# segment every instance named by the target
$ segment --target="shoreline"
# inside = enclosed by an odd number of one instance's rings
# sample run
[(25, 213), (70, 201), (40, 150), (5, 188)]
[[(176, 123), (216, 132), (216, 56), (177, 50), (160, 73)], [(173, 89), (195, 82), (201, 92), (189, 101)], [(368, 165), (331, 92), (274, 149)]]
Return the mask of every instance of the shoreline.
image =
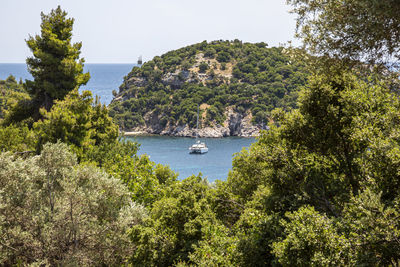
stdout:
[(137, 136), (152, 135), (144, 131), (132, 131), (128, 132), (122, 131), (119, 133), (123, 136)]
[[(121, 130), (120, 135), (126, 137), (145, 136), (154, 136), (173, 137), (192, 138), (197, 138), (194, 136), (187, 136), (177, 135), (159, 134), (149, 133), (145, 131), (128, 131), (126, 132), (122, 131)], [(223, 136), (198, 136), (198, 138), (210, 138), (214, 139), (223, 138), (229, 138), (233, 137), (242, 138), (256, 138), (260, 136), (260, 134), (256, 134), (258, 135), (247, 136), (249, 135), (241, 136), (242, 135)]]

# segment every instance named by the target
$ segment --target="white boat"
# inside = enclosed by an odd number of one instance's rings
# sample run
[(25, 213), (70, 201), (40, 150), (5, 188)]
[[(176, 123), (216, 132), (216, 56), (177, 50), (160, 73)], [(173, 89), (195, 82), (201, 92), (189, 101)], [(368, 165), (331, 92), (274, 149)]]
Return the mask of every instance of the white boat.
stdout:
[(201, 154), (206, 153), (208, 152), (208, 148), (204, 142), (200, 142), (200, 140), (197, 140), (195, 144), (192, 145), (189, 149), (190, 153)]
[(198, 140), (198, 136), (199, 112), (199, 105), (198, 107), (197, 118), (196, 135), (196, 140), (195, 144), (194, 144), (190, 147), (189, 148), (189, 153), (197, 154), (201, 154), (206, 153), (208, 152), (208, 148), (205, 143)]

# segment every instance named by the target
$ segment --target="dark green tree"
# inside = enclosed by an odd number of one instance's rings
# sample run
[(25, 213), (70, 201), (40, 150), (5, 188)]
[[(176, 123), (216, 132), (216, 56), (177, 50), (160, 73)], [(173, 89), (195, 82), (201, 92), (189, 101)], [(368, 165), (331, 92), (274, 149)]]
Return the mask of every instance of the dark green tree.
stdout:
[(118, 132), (118, 127), (112, 121), (108, 115), (108, 111), (106, 107), (97, 102), (93, 103), (93, 99), (90, 91), (85, 91), (80, 95), (77, 90), (74, 90), (66, 96), (64, 100), (57, 100), (49, 112), (43, 109), (40, 110), (43, 120), (34, 123), (33, 128), (39, 137), (38, 146), (38, 153), (41, 149), (42, 145), (48, 142), (55, 143), (59, 140), (71, 146), (79, 158), (83, 157), (86, 152), (93, 146), (97, 146), (107, 144), (113, 144), (117, 142)]
[(211, 193), (210, 188), (206, 181), (199, 176), (191, 176), (184, 180), (173, 183), (159, 192), (164, 195), (161, 199), (155, 202), (149, 212), (149, 216), (140, 227), (134, 226), (130, 233), (132, 240), (136, 247), (131, 259), (133, 265), (146, 266), (171, 266), (180, 261), (184, 261), (188, 262), (190, 253), (194, 252), (196, 246), (200, 245), (199, 255), (193, 256), (197, 260), (201, 261), (203, 248), (204, 244), (199, 244), (200, 241), (207, 237), (207, 232), (210, 231), (212, 226), (219, 228), (214, 214), (211, 209), (210, 203)]
[(377, 1), (365, 0), (344, 0), (340, 1), (332, 0), (321, 1), (317, 0), (287, 0), (287, 3), (294, 7), (293, 12), (298, 15), (297, 23), (298, 31), (298, 37), (302, 38), (305, 44), (315, 52), (341, 58), (349, 58), (357, 60), (362, 59), (368, 59), (372, 61), (383, 62), (392, 56), (399, 58), (400, 34), (400, 2), (396, 0)]
[(79, 59), (82, 42), (75, 43), (71, 43), (74, 18), (67, 18), (67, 14), (59, 5), (56, 9), (51, 11), (48, 15), (41, 13), (42, 22), (41, 25), (41, 34), (34, 37), (30, 36), (26, 42), (33, 54), (32, 57), (27, 58), (26, 62), (28, 66), (28, 71), (33, 75), (34, 81), (26, 80), (26, 88), (31, 95), (34, 101), (33, 105), (35, 110), (34, 117), (40, 116), (38, 112), (40, 107), (44, 107), (49, 111), (55, 100), (61, 100), (72, 90), (87, 83), (90, 77), (90, 73), (83, 73), (83, 68), (84, 58)]
[[(395, 241), (399, 232), (398, 225), (384, 222), (389, 220), (376, 221), (379, 217), (390, 218), (398, 215), (399, 157), (398, 129), (400, 100), (382, 82), (374, 79), (360, 79), (344, 70), (311, 77), (308, 84), (300, 93), (299, 108), (285, 114), (282, 110), (275, 110), (275, 121), (279, 121), (279, 127), (271, 126), (249, 150), (242, 151), (233, 161), (233, 168), (223, 189), (230, 191), (227, 195), (231, 201), (243, 205), (244, 209), (235, 225), (238, 229), (239, 264), (245, 266), (270, 265), (277, 261), (288, 266), (328, 265), (332, 264), (349, 265), (353, 263), (371, 265), (385, 265), (398, 259), (398, 245)], [(222, 214), (218, 216), (227, 222), (232, 212), (220, 208)], [(359, 197), (363, 192), (371, 192), (371, 197)], [(362, 204), (372, 210), (364, 212)], [(352, 214), (342, 220), (348, 210)], [(348, 205), (356, 200), (354, 205)]]
[(18, 84), (14, 76), (10, 75), (6, 80), (0, 80), (0, 119), (2, 119), (6, 118), (7, 113), (9, 113), (10, 109), (13, 109), (17, 102), (28, 99), (30, 97), (29, 96), (24, 89), (22, 85), (23, 84)]
[(201, 73), (205, 73), (208, 68), (209, 70), (209, 67), (207, 63), (206, 62), (202, 62), (199, 66), (199, 72)]

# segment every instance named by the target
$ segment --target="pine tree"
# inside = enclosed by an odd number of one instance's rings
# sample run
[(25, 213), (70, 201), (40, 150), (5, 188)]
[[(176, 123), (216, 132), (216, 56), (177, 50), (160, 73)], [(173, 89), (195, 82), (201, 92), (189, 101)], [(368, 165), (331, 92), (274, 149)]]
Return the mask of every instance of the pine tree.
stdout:
[(71, 43), (72, 32), (74, 20), (73, 18), (67, 18), (67, 13), (58, 6), (57, 9), (53, 10), (47, 15), (42, 12), (41, 34), (34, 37), (30, 36), (26, 43), (34, 55), (26, 59), (28, 70), (34, 78), (34, 81), (26, 80), (26, 88), (31, 95), (35, 103), (36, 116), (41, 107), (45, 107), (49, 111), (55, 100), (61, 100), (72, 90), (87, 83), (90, 78), (90, 73), (83, 73), (83, 68), (84, 58), (79, 58), (82, 42), (75, 43)]

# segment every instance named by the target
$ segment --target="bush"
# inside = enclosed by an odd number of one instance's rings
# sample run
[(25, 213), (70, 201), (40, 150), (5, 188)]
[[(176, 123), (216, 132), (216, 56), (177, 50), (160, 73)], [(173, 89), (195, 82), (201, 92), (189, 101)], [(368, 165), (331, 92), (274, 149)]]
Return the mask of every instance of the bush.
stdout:
[(231, 58), (230, 54), (224, 51), (220, 51), (222, 52), (219, 52), (216, 58), (219, 62), (229, 62), (230, 58)]
[(131, 246), (126, 234), (131, 225), (140, 223), (145, 214), (142, 207), (131, 202), (129, 193), (119, 180), (113, 178), (99, 169), (88, 166), (77, 165), (76, 156), (71, 153), (65, 144), (45, 144), (41, 155), (29, 158), (25, 160), (17, 158), (9, 153), (0, 153), (0, 180), (2, 205), (0, 211), (0, 227), (2, 234), (2, 242), (0, 242), (0, 265), (76, 265), (89, 266), (105, 264), (110, 265), (117, 265), (123, 263), (132, 252)]
[(204, 53), (204, 56), (210, 58), (214, 58), (216, 53), (216, 50), (215, 49), (210, 47), (211, 48), (207, 48)]
[(199, 72), (201, 73), (205, 73), (207, 69), (208, 70), (209, 69), (209, 65), (205, 62), (201, 62), (203, 63), (200, 63), (199, 68)]

